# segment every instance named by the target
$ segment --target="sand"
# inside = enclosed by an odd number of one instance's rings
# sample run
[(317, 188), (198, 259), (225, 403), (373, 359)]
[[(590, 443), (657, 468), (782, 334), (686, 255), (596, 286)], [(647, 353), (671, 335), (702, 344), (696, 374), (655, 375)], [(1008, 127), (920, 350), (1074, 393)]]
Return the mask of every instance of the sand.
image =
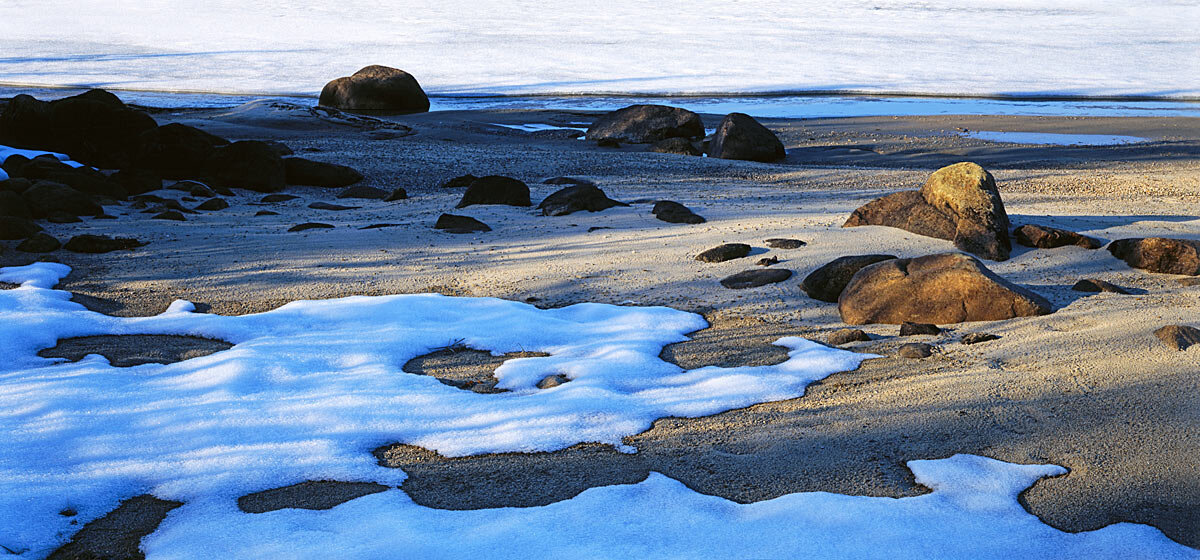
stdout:
[[(150, 244), (136, 250), (102, 255), (52, 254), (74, 268), (62, 286), (94, 310), (124, 316), (160, 313), (175, 298), (189, 299), (204, 311), (231, 315), (261, 311), (298, 299), (419, 292), (501, 297), (554, 307), (583, 301), (670, 306), (705, 314), (713, 326), (662, 354), (683, 367), (776, 362), (784, 355), (769, 343), (788, 334), (821, 340), (842, 325), (834, 305), (810, 299), (798, 287), (805, 274), (840, 255), (874, 253), (914, 256), (953, 250), (952, 243), (883, 227), (840, 228), (852, 209), (884, 193), (918, 188), (936, 166), (963, 160), (979, 161), (995, 175), (1014, 226), (1035, 223), (1079, 231), (1105, 240), (1156, 235), (1200, 239), (1200, 118), (1062, 118), (959, 116), (764, 121), (791, 151), (785, 163), (763, 164), (649, 153), (638, 145), (606, 150), (559, 132), (524, 133), (490, 123), (587, 123), (594, 113), (550, 111), (449, 112), (387, 118), (387, 123), (315, 116), (306, 110), (262, 104), (239, 109), (156, 113), (159, 122), (184, 122), (233, 139), (275, 139), (305, 157), (350, 165), (366, 173), (365, 186), (408, 189), (409, 201), (337, 201), (335, 190), (288, 188), (299, 200), (256, 206), (261, 195), (240, 190), (228, 209), (166, 223), (120, 205), (105, 208), (119, 219), (45, 226), (60, 240), (81, 233), (132, 235)], [(899, 338), (897, 326), (864, 326), (874, 340), (846, 346), (887, 356), (813, 385), (805, 397), (694, 419), (661, 419), (649, 431), (627, 439), (637, 455), (589, 444), (550, 454), (510, 454), (450, 459), (404, 445), (376, 451), (383, 464), (402, 468), (411, 476), (403, 487), (418, 503), (451, 509), (551, 503), (597, 485), (634, 482), (657, 470), (699, 491), (747, 503), (803, 490), (898, 497), (922, 493), (903, 462), (971, 452), (1007, 461), (1063, 464), (1071, 474), (1039, 482), (1022, 496), (1026, 507), (1054, 527), (1079, 532), (1123, 520), (1154, 525), (1179, 542), (1200, 548), (1200, 347), (1180, 352), (1165, 347), (1151, 332), (1167, 324), (1198, 324), (1200, 288), (1180, 285), (1177, 277), (1132, 270), (1102, 250), (1016, 248), (1011, 260), (986, 266), (1046, 297), (1059, 309), (1050, 316), (950, 326), (942, 335)], [(510, 175), (529, 182), (535, 202), (557, 189), (539, 181), (558, 175), (584, 176), (632, 207), (546, 218), (527, 208), (478, 206), (452, 211), (463, 190), (438, 187), (445, 180), (465, 173)], [(1087, 148), (996, 144), (959, 137), (957, 129), (1136, 135), (1155, 139), (1151, 144)], [(783, 283), (747, 290), (726, 290), (716, 282), (767, 255), (797, 274)], [(678, 200), (709, 220), (701, 225), (666, 224), (649, 214), (656, 199)], [(430, 229), (437, 216), (445, 211), (476, 217), (494, 228), (491, 233), (456, 235)], [(754, 246), (751, 257), (713, 264), (693, 260), (699, 251), (733, 241)], [(1083, 277), (1100, 278), (1134, 291), (1134, 295), (1084, 294), (1069, 288)], [(936, 344), (934, 356), (916, 361), (893, 356), (899, 344), (916, 341)], [(800, 249), (767, 249), (763, 241), (777, 236), (806, 240)], [(358, 210), (335, 212), (307, 209), (313, 200), (358, 205)], [(965, 333), (996, 333), (1000, 339), (968, 346), (957, 342)], [(311, 221), (335, 224), (332, 229), (288, 233), (289, 226)], [(5, 265), (30, 260), (7, 246)], [(357, 229), (376, 222), (400, 225), (372, 230)], [(706, 126), (715, 127), (720, 115), (705, 115)], [(263, 208), (280, 215), (254, 217)]]

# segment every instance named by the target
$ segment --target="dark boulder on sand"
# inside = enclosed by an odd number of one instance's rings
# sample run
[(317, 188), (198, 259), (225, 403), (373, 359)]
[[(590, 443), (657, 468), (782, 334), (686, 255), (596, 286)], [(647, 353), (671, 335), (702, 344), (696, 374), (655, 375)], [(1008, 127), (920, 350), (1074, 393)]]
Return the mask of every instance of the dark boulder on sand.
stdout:
[(1126, 295), (1131, 294), (1127, 290), (1109, 282), (1099, 279), (1090, 278), (1077, 281), (1071, 288), (1074, 291), (1094, 293), (1105, 292)]
[(120, 237), (114, 238), (106, 236), (89, 234), (82, 234), (73, 237), (62, 247), (66, 250), (81, 253), (105, 253), (120, 250), (131, 250), (146, 244), (133, 238)]
[(1013, 239), (1022, 246), (1038, 248), (1055, 248), (1072, 245), (1090, 249), (1098, 249), (1103, 245), (1100, 240), (1067, 230), (1045, 226), (1035, 225), (1022, 225), (1013, 231)]
[(885, 196), (855, 210), (842, 227), (877, 225), (894, 227), (922, 235), (953, 241), (957, 249), (991, 260), (1002, 261), (1008, 259), (1011, 249), (1008, 218), (992, 175), (975, 163), (964, 162), (945, 167), (935, 171), (919, 191), (905, 191)]
[(18, 175), (31, 181), (47, 181), (62, 184), (87, 194), (105, 196), (116, 198), (124, 198), (127, 194), (126, 190), (118, 183), (111, 180), (95, 169), (84, 167), (72, 167), (51, 156), (38, 156), (22, 165)]
[(523, 182), (513, 178), (502, 176), (485, 176), (477, 179), (472, 182), (456, 207), (461, 208), (473, 205), (496, 205), (531, 206), (529, 187)]
[(13, 98), (0, 115), (0, 144), (16, 147), (37, 149), (66, 153), (75, 161), (100, 168), (115, 169), (130, 167), (136, 159), (141, 143), (141, 134), (157, 127), (155, 120), (143, 112), (128, 107), (114, 95), (103, 90), (94, 89), (82, 94), (44, 103), (28, 95), (19, 95)]
[(429, 99), (415, 78), (402, 70), (380, 65), (370, 65), (349, 76), (335, 79), (325, 85), (319, 97), (319, 105), (347, 110), (368, 111), (379, 111), (401, 113), (414, 113), (428, 111), (430, 106)]
[(347, 166), (315, 161), (297, 157), (288, 157), (283, 160), (287, 184), (333, 188), (345, 187), (361, 181), (364, 177), (361, 173)]
[(397, 187), (392, 191), (383, 199), (385, 202), (389, 202), (408, 199), (409, 197), (406, 190), (402, 187)]
[(836, 303), (843, 290), (857, 272), (867, 266), (880, 262), (897, 258), (893, 255), (856, 255), (840, 257), (816, 269), (803, 279), (802, 288), (810, 297), (822, 301)]
[(214, 184), (231, 188), (242, 188), (267, 193), (279, 191), (286, 186), (285, 166), (277, 151), (265, 142), (257, 141), (238, 141), (225, 146), (215, 148), (205, 165), (207, 175)]
[(655, 203), (651, 211), (659, 220), (671, 223), (696, 224), (705, 223), (706, 220), (685, 206), (675, 201), (663, 200)]
[(563, 216), (579, 211), (598, 212), (617, 206), (629, 206), (628, 204), (611, 199), (599, 188), (593, 184), (578, 184), (563, 188), (546, 197), (538, 206), (544, 216)]
[(343, 199), (357, 199), (380, 200), (386, 199), (391, 194), (387, 191), (373, 187), (361, 186), (356, 186), (347, 188), (338, 194), (336, 198)]
[(1109, 252), (1115, 257), (1124, 261), (1131, 267), (1157, 273), (1178, 274), (1194, 276), (1200, 275), (1200, 241), (1182, 239), (1151, 237), (1153, 238), (1130, 238), (1113, 241), (1108, 247)]
[(727, 243), (703, 251), (696, 256), (695, 259), (702, 262), (711, 263), (717, 263), (745, 257), (751, 252), (751, 246), (746, 244), (736, 243)]
[(213, 197), (196, 206), (195, 210), (208, 211), (215, 211), (229, 208), (229, 203), (223, 199), (218, 197)]
[(1171, 348), (1182, 352), (1192, 345), (1200, 344), (1200, 329), (1191, 326), (1183, 325), (1168, 325), (1160, 328), (1154, 331), (1154, 335), (1160, 339), (1164, 344)]
[(783, 249), (797, 249), (805, 246), (808, 244), (802, 240), (787, 238), (773, 238), (764, 240), (768, 248)]
[(315, 229), (332, 229), (335, 227), (330, 224), (314, 222), (308, 222), (293, 226), (287, 230), (290, 232), (300, 232)]
[(199, 178), (205, 175), (205, 165), (217, 147), (228, 145), (229, 141), (194, 127), (176, 123), (170, 123), (145, 132), (141, 135), (141, 145), (137, 160), (139, 167), (156, 171), (164, 178), (177, 179)]
[(0, 216), (0, 240), (15, 240), (28, 238), (43, 230), (40, 226), (26, 218), (9, 216)]
[(597, 119), (588, 129), (586, 138), (590, 141), (615, 141), (619, 143), (654, 143), (671, 137), (692, 138), (704, 137), (703, 123), (698, 115), (685, 109), (660, 105), (639, 104), (623, 108), (606, 114)]
[(482, 222), (471, 217), (465, 216), (446, 214), (441, 214), (433, 227), (436, 229), (458, 234), (491, 231), (491, 228)]
[(75, 216), (87, 215), (92, 217), (103, 213), (102, 207), (94, 202), (90, 196), (65, 185), (44, 181), (40, 181), (21, 194), (28, 204), (30, 210), (34, 217), (46, 217), (56, 212), (60, 212)]
[(33, 253), (48, 253), (59, 249), (62, 245), (57, 239), (43, 232), (39, 232), (22, 241), (16, 248), (19, 251)]
[(7, 216), (27, 218), (32, 217), (27, 203), (23, 197), (16, 192), (0, 190), (0, 216)]
[(699, 156), (703, 154), (689, 139), (680, 137), (671, 137), (655, 143), (647, 150), (651, 152), (695, 156)]
[(767, 268), (763, 269), (753, 269), (740, 272), (720, 280), (720, 284), (725, 287), (731, 289), (744, 289), (758, 287), (787, 280), (792, 276), (792, 271), (786, 269), (774, 268)]
[(748, 115), (741, 113), (731, 113), (725, 117), (718, 126), (709, 145), (708, 151), (709, 157), (762, 162), (774, 162), (787, 156), (783, 145), (775, 134)]
[(471, 174), (465, 174), (467, 175), (458, 176), (450, 179), (441, 184), (441, 188), (461, 188), (470, 186), (470, 185), (479, 178)]

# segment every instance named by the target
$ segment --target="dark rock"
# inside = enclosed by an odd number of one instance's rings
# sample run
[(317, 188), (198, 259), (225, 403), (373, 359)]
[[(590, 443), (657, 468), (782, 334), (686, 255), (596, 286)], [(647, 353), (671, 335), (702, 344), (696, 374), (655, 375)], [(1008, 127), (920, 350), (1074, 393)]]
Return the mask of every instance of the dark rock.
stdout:
[(1048, 249), (1072, 245), (1090, 249), (1099, 249), (1103, 243), (1097, 239), (1066, 230), (1044, 226), (1034, 225), (1024, 225), (1013, 231), (1013, 238), (1018, 244), (1029, 247)]
[(679, 137), (672, 137), (658, 141), (648, 148), (649, 152), (663, 153), (693, 156), (699, 156), (703, 153), (688, 139)]
[(1054, 310), (1048, 301), (1024, 288), (1011, 283), (990, 271), (974, 258), (960, 253), (944, 253), (909, 259), (891, 259), (867, 266), (857, 272), (842, 292), (838, 301), (842, 321), (848, 324), (923, 322), (937, 324), (947, 324), (968, 321), (989, 321), (1048, 314)]
[(748, 115), (741, 113), (731, 113), (725, 117), (718, 126), (711, 140), (708, 151), (709, 157), (764, 162), (771, 162), (783, 159), (786, 155), (784, 147), (775, 134)]
[(1158, 273), (1177, 274), (1195, 276), (1200, 274), (1200, 241), (1180, 239), (1151, 237), (1153, 238), (1133, 238), (1116, 240), (1109, 244), (1108, 249), (1113, 256), (1124, 261), (1131, 267)]
[(406, 191), (403, 187), (397, 187), (383, 199), (386, 202), (396, 201), (400, 200), (409, 199), (408, 195)]
[(348, 198), (381, 200), (387, 198), (391, 194), (386, 191), (374, 187), (360, 186), (346, 188), (338, 194), (336, 198), (343, 199)]
[(746, 257), (751, 252), (751, 248), (748, 244), (734, 243), (720, 245), (706, 250), (698, 254), (695, 258), (696, 260), (709, 263), (716, 263)]
[(271, 194), (263, 197), (260, 200), (261, 203), (272, 203), (283, 202), (293, 200), (299, 198), (298, 196), (289, 194)]
[(705, 219), (694, 212), (685, 206), (675, 201), (662, 200), (655, 203), (651, 211), (659, 220), (670, 223), (699, 224), (704, 223)]
[(264, 142), (256, 141), (241, 141), (215, 148), (205, 164), (206, 176), (210, 178), (214, 185), (237, 188), (244, 188), (260, 192), (275, 192), (281, 190), (286, 184), (285, 166), (282, 159), (271, 146)]
[(202, 203), (196, 206), (196, 210), (209, 211), (215, 211), (229, 208), (229, 203), (223, 199), (214, 197), (209, 199)]
[(27, 179), (19, 177), (11, 177), (6, 180), (0, 180), (0, 192), (10, 192), (16, 194), (20, 194), (32, 186), (33, 183)]
[(39, 232), (26, 239), (16, 246), (16, 250), (31, 253), (45, 253), (52, 252), (62, 247), (61, 243), (53, 237), (43, 232)]
[(605, 138), (597, 141), (597, 146), (604, 148), (619, 148), (622, 146), (618, 140), (610, 138)]
[(704, 127), (698, 115), (685, 109), (659, 105), (634, 105), (605, 114), (597, 119), (588, 129), (586, 139), (593, 141), (608, 140), (626, 143), (654, 143), (671, 137), (699, 138), (704, 136)]
[(63, 212), (74, 216), (87, 215), (97, 215), (103, 213), (103, 209), (93, 201), (91, 197), (65, 185), (49, 182), (37, 182), (22, 194), (29, 206), (31, 213), (36, 217), (44, 217), (56, 212)]
[(57, 224), (80, 223), (84, 220), (73, 214), (61, 211), (56, 211), (51, 213), (45, 218), (48, 222)]
[(279, 215), (279, 213), (277, 212), (272, 211), (268, 210), (260, 210), (255, 213), (255, 216), (262, 216)]
[[(266, 140), (261, 141), (276, 154), (282, 158), (293, 155), (294, 151), (290, 147), (283, 143), (275, 140)], [(321, 149), (313, 148), (307, 151), (321, 152)]]
[(30, 210), (26, 201), (20, 194), (10, 191), (0, 191), (0, 216), (7, 216), (27, 218), (32, 217)]
[(43, 229), (32, 221), (26, 218), (9, 216), (0, 216), (0, 240), (13, 240), (24, 239), (32, 236), (41, 231)]
[(215, 148), (229, 144), (229, 141), (194, 127), (176, 123), (170, 123), (145, 132), (141, 135), (141, 147), (137, 161), (140, 167), (157, 171), (162, 177), (175, 179), (196, 178), (205, 175), (207, 162), (213, 155)]
[(453, 178), (445, 182), (440, 186), (443, 188), (458, 188), (470, 186), (479, 177), (469, 174)]
[(52, 157), (40, 156), (30, 161), (22, 170), (23, 177), (35, 182), (44, 181), (62, 184), (75, 189), (86, 194), (109, 196), (119, 198), (123, 198), (128, 194), (123, 186), (93, 169), (71, 167)]
[(628, 204), (608, 198), (604, 192), (593, 184), (578, 184), (563, 188), (546, 197), (538, 206), (544, 216), (561, 216), (580, 211), (598, 212), (616, 206), (628, 206)]
[(447, 214), (441, 214), (433, 227), (436, 229), (444, 230), (450, 233), (463, 233), (486, 232), (491, 231), (491, 228), (482, 222), (471, 217)]
[(721, 285), (730, 289), (741, 289), (752, 288), (762, 286), (769, 284), (781, 282), (791, 277), (792, 271), (786, 269), (770, 268), (763, 269), (755, 269), (743, 271), (720, 280)]
[(0, 144), (23, 148), (39, 149), (68, 154), (75, 161), (103, 169), (123, 169), (131, 166), (139, 152), (142, 133), (157, 127), (153, 119), (144, 113), (127, 107), (115, 96), (102, 90), (91, 90), (82, 94), (49, 102), (39, 101), (27, 95), (19, 95), (13, 98), (0, 116)]
[(456, 208), (462, 208), (472, 205), (489, 205), (498, 204), (516, 206), (531, 206), (529, 187), (523, 182), (509, 177), (499, 176), (486, 176), (477, 179), (470, 184)]
[(340, 211), (362, 208), (358, 206), (346, 206), (317, 201), (319, 202), (314, 202), (308, 205), (308, 208), (321, 210)]
[(79, 253), (105, 253), (120, 250), (131, 250), (146, 244), (133, 238), (120, 237), (114, 238), (106, 236), (89, 234), (82, 234), (73, 237), (62, 247), (66, 250)]
[(187, 192), (192, 196), (203, 198), (213, 198), (218, 195), (215, 191), (203, 184), (192, 181), (177, 183), (176, 186), (185, 185), (190, 187)]
[(859, 270), (869, 265), (897, 258), (892, 255), (856, 255), (840, 257), (818, 268), (803, 279), (801, 287), (810, 297), (822, 301), (836, 303), (845, 287)]
[(1171, 325), (1162, 327), (1154, 331), (1154, 335), (1169, 347), (1179, 351), (1187, 350), (1185, 349), (1200, 342), (1200, 330), (1190, 326), (1180, 325)]
[(929, 237), (952, 240), (957, 248), (987, 259), (1000, 261), (1008, 259), (1011, 249), (1009, 234), (1009, 221), (993, 178), (990, 173), (974, 163), (965, 162), (938, 169), (919, 191), (906, 191), (882, 197), (854, 211), (843, 227), (878, 225), (894, 227)]
[(289, 157), (283, 159), (287, 183), (291, 185), (301, 185), (331, 188), (342, 188), (360, 181), (364, 178), (360, 172), (347, 166), (314, 161), (297, 157)]
[(570, 381), (565, 375), (559, 374), (556, 374), (545, 377), (536, 384), (537, 389), (549, 389), (566, 383)]
[(162, 188), (162, 176), (156, 171), (147, 169), (134, 168), (117, 171), (108, 178), (118, 185), (127, 194), (141, 194)]
[(1000, 338), (998, 335), (987, 333), (968, 333), (961, 338), (961, 343), (967, 345), (975, 344), (988, 341), (996, 340)]
[(314, 229), (333, 229), (335, 226), (324, 223), (309, 222), (296, 225), (288, 229), (289, 232), (299, 232)]
[(157, 219), (179, 221), (187, 221), (183, 214), (178, 211), (174, 210), (168, 210), (157, 214), (152, 217), (152, 219)]
[(326, 84), (322, 90), (319, 100), (319, 105), (354, 111), (380, 111), (400, 113), (428, 112), (430, 106), (428, 98), (415, 78), (406, 72), (397, 69), (379, 65), (372, 65), (363, 68), (351, 76), (338, 78)]
[(755, 264), (761, 266), (771, 266), (777, 264), (781, 262), (779, 258), (774, 256), (769, 257), (765, 257), (758, 260)]
[(1127, 294), (1131, 293), (1120, 287), (1103, 280), (1097, 279), (1083, 279), (1072, 285), (1072, 290), (1083, 292), (1109, 292), (1119, 294)]
[(547, 179), (541, 182), (544, 184), (553, 185), (595, 185), (594, 182), (586, 179), (562, 176)]
[(853, 342), (870, 341), (871, 339), (865, 332), (859, 329), (841, 329), (830, 334), (827, 338), (827, 344), (831, 346), (839, 346)]
[(941, 334), (942, 330), (934, 324), (922, 323), (905, 322), (901, 324), (899, 336), (932, 335), (936, 335)]
[(924, 343), (909, 343), (899, 346), (897, 355), (903, 358), (912, 359), (921, 359), (931, 356), (933, 348), (931, 345)]
[(1200, 286), (1200, 278), (1192, 277), (1182, 278), (1177, 281), (1180, 285), (1189, 287), (1196, 286)]
[(359, 228), (360, 230), (381, 229), (379, 228), (396, 227), (402, 226), (405, 224), (393, 223), (378, 223), (376, 224), (372, 224)]
[(797, 249), (806, 246), (806, 242), (797, 239), (779, 238), (772, 238), (764, 241), (768, 248), (782, 249)]

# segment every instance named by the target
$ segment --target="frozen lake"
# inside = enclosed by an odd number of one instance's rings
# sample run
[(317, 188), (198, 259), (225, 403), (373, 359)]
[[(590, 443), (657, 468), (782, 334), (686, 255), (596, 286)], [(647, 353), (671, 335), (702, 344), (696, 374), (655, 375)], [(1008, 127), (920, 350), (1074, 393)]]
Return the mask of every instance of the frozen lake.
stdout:
[(49, 86), (80, 85), (118, 89), (314, 96), (327, 81), (373, 63), (409, 70), (433, 94), (534, 94), (846, 92), (996, 95), (1142, 96), (1200, 99), (1200, 6), (1196, 2), (1163, 0), (1030, 2), (1025, 0), (850, 0), (834, 3), (806, 0), (736, 3), (707, 0), (649, 2), (614, 0), (600, 7), (567, 1), (472, 2), (452, 0), (436, 3), (353, 0), (331, 3), (312, 0), (125, 2), (114, 0), (4, 0), (0, 12), (0, 84)]

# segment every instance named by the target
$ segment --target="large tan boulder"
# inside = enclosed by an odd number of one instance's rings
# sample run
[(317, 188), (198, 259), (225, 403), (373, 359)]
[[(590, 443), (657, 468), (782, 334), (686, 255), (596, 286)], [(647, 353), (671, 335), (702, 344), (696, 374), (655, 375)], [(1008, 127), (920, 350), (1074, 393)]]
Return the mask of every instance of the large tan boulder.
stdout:
[(1153, 238), (1130, 238), (1113, 241), (1107, 249), (1114, 256), (1125, 261), (1131, 267), (1159, 273), (1193, 275), (1200, 275), (1200, 241), (1180, 239), (1151, 237)]
[(909, 259), (896, 259), (880, 262), (863, 268), (856, 273), (839, 297), (839, 313), (846, 324), (865, 324), (874, 323), (901, 324), (905, 322), (943, 324), (971, 321), (989, 321), (1048, 314), (1053, 311), (1050, 303), (1039, 295), (1005, 280), (989, 270), (973, 257), (959, 253), (944, 253)]
[(905, 191), (880, 198), (854, 211), (842, 227), (877, 225), (895, 227), (921, 235), (950, 240), (961, 250), (991, 260), (1002, 261), (1008, 259), (1011, 251), (1009, 232), (1010, 223), (994, 180), (990, 173), (975, 163), (963, 162), (936, 170), (919, 191)]
[(428, 112), (430, 104), (427, 96), (415, 78), (405, 71), (381, 65), (370, 65), (349, 76), (335, 79), (325, 85), (319, 97), (319, 105), (354, 111), (374, 111), (402, 113)]

